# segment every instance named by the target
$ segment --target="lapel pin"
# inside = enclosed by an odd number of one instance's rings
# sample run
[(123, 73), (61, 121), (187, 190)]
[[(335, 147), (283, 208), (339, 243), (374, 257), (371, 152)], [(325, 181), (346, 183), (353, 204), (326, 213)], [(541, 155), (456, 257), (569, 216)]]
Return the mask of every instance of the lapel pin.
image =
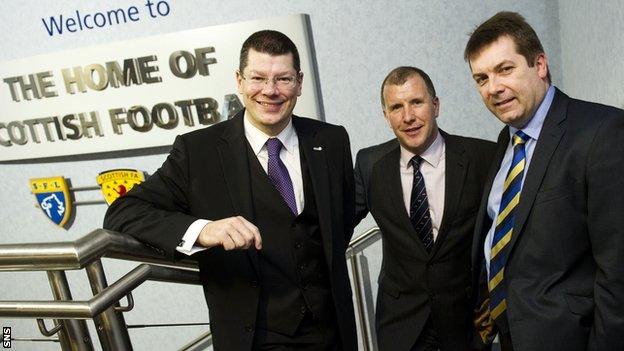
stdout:
[(318, 151), (322, 151), (322, 147), (320, 146), (316, 147), (313, 147), (313, 150)]

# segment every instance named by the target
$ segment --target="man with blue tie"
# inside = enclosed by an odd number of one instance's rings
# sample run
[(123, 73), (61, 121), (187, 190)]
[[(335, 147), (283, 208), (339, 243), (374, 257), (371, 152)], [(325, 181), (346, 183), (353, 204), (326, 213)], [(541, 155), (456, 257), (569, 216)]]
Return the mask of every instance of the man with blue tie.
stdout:
[(437, 123), (440, 101), (430, 76), (419, 68), (406, 66), (393, 69), (386, 77), (381, 85), (381, 105), (383, 113), (396, 138), (385, 143), (358, 151), (355, 169), (356, 189), (356, 219), (360, 220), (370, 211), (382, 232), (383, 260), (379, 276), (376, 315), (377, 340), (380, 351), (408, 350), (415, 351), (465, 351), (470, 349), (474, 334), (471, 303), (470, 256), (476, 213), (483, 189), (483, 185), (494, 151), (494, 142), (449, 134), (439, 129)]
[(491, 340), (497, 330), (503, 351), (518, 350), (624, 350), (624, 215), (624, 110), (570, 98), (552, 85), (547, 57), (536, 33), (521, 15), (511, 12), (500, 12), (477, 27), (466, 45), (465, 54), (478, 90), (487, 108), (506, 126), (499, 135), (497, 153), (487, 181), (477, 220), (473, 250), (473, 282), (481, 287), (477, 324), (484, 327), (493, 322), (494, 333), (482, 332), (483, 340)]

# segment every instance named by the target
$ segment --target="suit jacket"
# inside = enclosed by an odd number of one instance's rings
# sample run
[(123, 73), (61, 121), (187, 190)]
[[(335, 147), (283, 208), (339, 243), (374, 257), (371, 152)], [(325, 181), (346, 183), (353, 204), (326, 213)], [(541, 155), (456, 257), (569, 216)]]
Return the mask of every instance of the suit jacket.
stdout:
[(440, 131), (445, 140), (446, 150), (446, 165), (444, 210), (440, 229), (432, 250), (428, 253), (411, 224), (404, 205), (399, 169), (400, 149), (398, 142), (393, 141), (360, 151), (357, 156), (356, 169), (357, 218), (361, 220), (369, 209), (382, 232), (383, 259), (379, 280), (376, 321), (379, 350), (409, 350), (414, 344), (430, 316), (439, 338), (442, 350), (467, 350), (472, 333), (472, 308), (470, 304), (470, 251), (476, 215), (481, 197), (483, 185), (494, 151), (494, 143), (487, 141), (450, 135)]
[[(240, 215), (253, 223), (255, 219), (251, 196), (250, 173), (247, 155), (247, 142), (243, 128), (243, 111), (233, 118), (210, 127), (178, 136), (168, 157), (160, 169), (146, 181), (112, 204), (107, 213), (104, 224), (105, 228), (127, 233), (150, 246), (167, 258), (173, 260), (179, 255), (175, 250), (189, 225), (199, 218), (214, 220)], [(293, 125), (298, 136), (301, 149), (306, 158), (318, 209), (319, 224), (340, 335), (346, 350), (355, 349), (357, 344), (352, 299), (345, 258), (345, 251), (353, 231), (354, 198), (353, 173), (348, 137), (344, 128), (305, 118), (293, 116)], [(197, 258), (209, 312), (215, 350), (251, 350), (261, 283), (258, 271), (258, 254), (255, 249), (226, 251), (220, 246), (192, 255)]]
[[(546, 117), (529, 166), (515, 214), (513, 234), (509, 244), (504, 283), (507, 293), (507, 313), (514, 350), (624, 350), (624, 176), (624, 111), (615, 108), (570, 98), (557, 89), (554, 99)], [(484, 240), (491, 223), (486, 211), (487, 199), (509, 141), (509, 131), (507, 126), (499, 135), (497, 153), (489, 174), (479, 213), (473, 249), (473, 278), (476, 285), (484, 271), (483, 252)]]

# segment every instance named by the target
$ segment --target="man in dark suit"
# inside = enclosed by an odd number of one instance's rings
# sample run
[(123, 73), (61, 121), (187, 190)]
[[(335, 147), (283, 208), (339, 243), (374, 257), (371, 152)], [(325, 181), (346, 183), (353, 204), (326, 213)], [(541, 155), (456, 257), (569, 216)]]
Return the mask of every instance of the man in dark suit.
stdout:
[(184, 252), (197, 259), (208, 305), (215, 350), (355, 350), (357, 345), (353, 307), (345, 257), (345, 251), (353, 230), (354, 200), (353, 173), (348, 137), (344, 128), (310, 119), (293, 116), (292, 111), (301, 92), (302, 74), (297, 49), (292, 41), (282, 33), (266, 30), (252, 34), (243, 44), (236, 78), (246, 109), (231, 120), (177, 137), (168, 158), (159, 170), (146, 181), (112, 204), (105, 218), (105, 228), (127, 233), (146, 243), (173, 261)]
[(624, 110), (570, 98), (551, 84), (547, 57), (535, 32), (521, 15), (510, 12), (500, 12), (482, 24), (471, 35), (465, 51), (478, 90), (487, 108), (506, 125), (499, 135), (497, 152), (486, 185), (477, 223), (473, 252), (474, 282), (487, 282), (482, 290), (489, 299), (482, 307), (487, 307), (498, 331), (503, 350), (624, 350), (624, 183)]
[(382, 84), (381, 97), (383, 113), (398, 139), (359, 151), (356, 163), (356, 220), (360, 220), (370, 211), (382, 231), (383, 259), (379, 280), (376, 317), (379, 350), (468, 350), (472, 335), (472, 309), (469, 303), (470, 285), (470, 253), (476, 213), (481, 196), (484, 179), (494, 151), (494, 143), (482, 140), (451, 135), (439, 130), (436, 123), (440, 102), (429, 76), (420, 69), (412, 67), (399, 67), (390, 72)]

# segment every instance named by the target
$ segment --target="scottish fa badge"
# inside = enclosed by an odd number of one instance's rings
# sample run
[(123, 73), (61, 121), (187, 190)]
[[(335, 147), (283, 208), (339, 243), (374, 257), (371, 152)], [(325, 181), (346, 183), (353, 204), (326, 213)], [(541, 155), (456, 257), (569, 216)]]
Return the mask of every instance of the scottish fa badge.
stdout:
[(109, 205), (118, 198), (123, 196), (136, 185), (144, 181), (144, 173), (138, 170), (128, 169), (115, 169), (102, 172), (97, 176), (96, 180), (108, 205)]
[(58, 175), (57, 177), (39, 178), (34, 178), (29, 180), (31, 192), (34, 194), (41, 209), (48, 218), (58, 226), (63, 227), (69, 219), (71, 214), (71, 199), (68, 186), (64, 177)]

